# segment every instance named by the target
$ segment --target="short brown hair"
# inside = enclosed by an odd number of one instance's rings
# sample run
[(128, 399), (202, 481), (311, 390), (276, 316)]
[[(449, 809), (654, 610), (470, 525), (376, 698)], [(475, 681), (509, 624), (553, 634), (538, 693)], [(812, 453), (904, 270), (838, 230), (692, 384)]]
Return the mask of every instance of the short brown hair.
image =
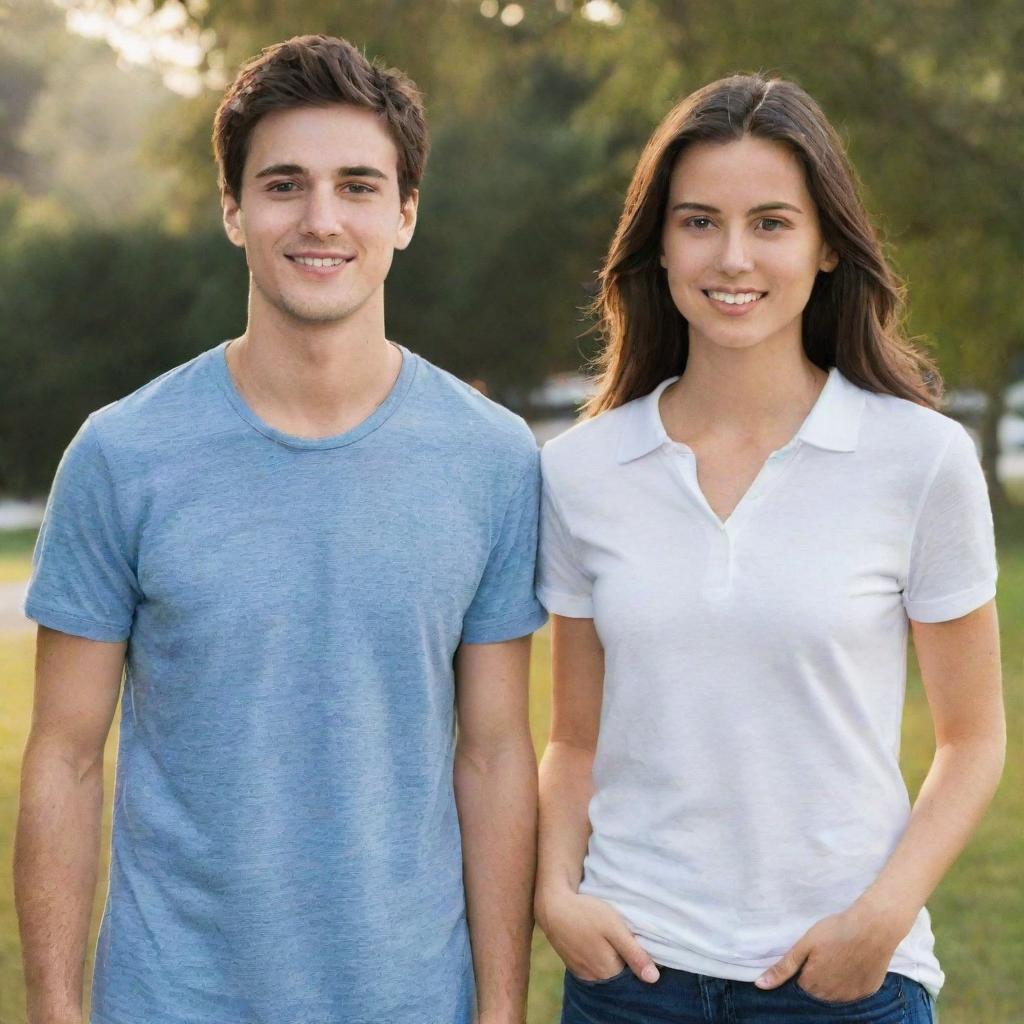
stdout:
[(272, 111), (308, 106), (325, 106), (338, 102), (372, 110), (380, 114), (398, 151), (398, 188), (403, 203), (419, 185), (425, 169), (429, 146), (421, 93), (405, 73), (368, 59), (350, 43), (342, 38), (319, 35), (297, 36), (266, 49), (244, 65), (223, 98), (214, 119), (213, 144), (221, 190), (240, 202), (243, 173), (252, 131), (259, 120)]

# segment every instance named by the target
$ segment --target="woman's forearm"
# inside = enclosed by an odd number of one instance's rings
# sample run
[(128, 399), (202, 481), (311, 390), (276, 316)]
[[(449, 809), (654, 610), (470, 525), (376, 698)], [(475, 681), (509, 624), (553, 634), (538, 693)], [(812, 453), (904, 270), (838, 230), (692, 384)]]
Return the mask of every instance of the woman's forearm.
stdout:
[(1005, 753), (1005, 728), (1004, 724), (997, 734), (958, 739), (939, 746), (914, 806), (906, 831), (876, 880), (857, 902), (873, 914), (891, 921), (900, 938), (909, 930), (918, 913), (966, 845), (979, 823), (995, 792), (1001, 775)]
[(537, 916), (542, 922), (545, 896), (560, 892), (575, 892), (582, 877), (582, 868), (590, 833), (588, 807), (593, 791), (592, 775), (594, 755), (592, 750), (554, 739), (548, 746), (541, 761), (539, 789), (540, 821), (537, 899)]

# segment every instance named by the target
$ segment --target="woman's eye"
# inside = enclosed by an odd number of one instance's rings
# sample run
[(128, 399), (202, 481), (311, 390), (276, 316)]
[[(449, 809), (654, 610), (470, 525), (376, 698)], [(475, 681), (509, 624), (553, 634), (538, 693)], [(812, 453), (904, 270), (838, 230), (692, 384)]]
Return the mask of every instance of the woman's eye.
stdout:
[(693, 227), (699, 230), (705, 230), (710, 227), (712, 223), (709, 217), (702, 216), (688, 218), (686, 222), (685, 222), (687, 226)]
[(775, 218), (762, 218), (760, 222), (761, 227), (765, 232), (773, 233), (779, 230), (785, 226), (784, 222)]

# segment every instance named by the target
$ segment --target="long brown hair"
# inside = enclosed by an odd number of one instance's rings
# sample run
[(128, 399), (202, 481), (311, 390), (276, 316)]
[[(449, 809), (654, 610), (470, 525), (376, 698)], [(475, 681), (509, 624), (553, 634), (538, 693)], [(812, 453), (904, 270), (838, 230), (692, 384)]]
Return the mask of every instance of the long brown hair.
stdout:
[(792, 81), (739, 74), (709, 84), (681, 101), (658, 126), (645, 147), (632, 178), (620, 220), (599, 278), (599, 291), (592, 308), (604, 347), (595, 360), (598, 390), (583, 409), (589, 417), (647, 394), (667, 377), (684, 372), (688, 354), (688, 324), (674, 305), (660, 261), (661, 238), (672, 171), (683, 149), (696, 142), (729, 142), (747, 135), (783, 143), (795, 153), (804, 168), (808, 189), (817, 207), (823, 238), (840, 259), (833, 272), (818, 274), (802, 318), (802, 339), (807, 358), (824, 370), (836, 365), (845, 377), (868, 391), (898, 396), (934, 408), (941, 398), (942, 380), (933, 363), (910, 343), (902, 328), (903, 286), (887, 263), (877, 235), (860, 198), (856, 177), (838, 136), (815, 101)]

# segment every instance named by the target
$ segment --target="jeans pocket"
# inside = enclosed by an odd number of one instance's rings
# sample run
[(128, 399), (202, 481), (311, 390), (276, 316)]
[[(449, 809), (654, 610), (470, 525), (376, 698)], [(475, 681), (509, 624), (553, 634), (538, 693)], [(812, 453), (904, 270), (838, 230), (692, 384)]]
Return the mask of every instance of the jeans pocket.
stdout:
[(618, 981), (622, 980), (632, 973), (628, 965), (625, 965), (618, 973), (607, 978), (590, 980), (580, 978), (566, 968), (566, 973), (567, 977), (577, 984), (586, 987), (597, 987), (611, 984)]
[(879, 989), (868, 995), (852, 1001), (832, 1001), (823, 999), (808, 992), (800, 985), (798, 978), (792, 980), (793, 990), (806, 1000), (820, 1006), (834, 1009), (849, 1008), (856, 1008), (901, 997), (902, 993), (902, 988), (900, 976), (894, 972), (888, 972)]

